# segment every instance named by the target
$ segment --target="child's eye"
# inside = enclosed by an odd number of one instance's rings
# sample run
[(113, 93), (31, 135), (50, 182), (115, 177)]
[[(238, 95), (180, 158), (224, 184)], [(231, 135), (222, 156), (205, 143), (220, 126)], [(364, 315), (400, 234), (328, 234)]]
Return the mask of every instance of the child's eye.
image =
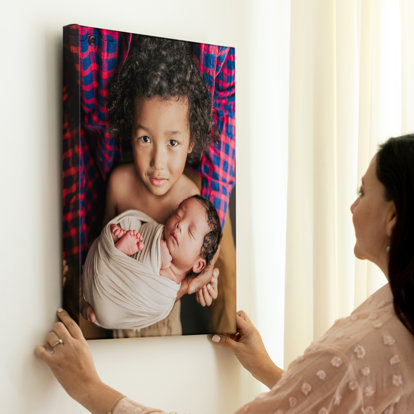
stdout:
[(147, 136), (144, 136), (140, 137), (140, 140), (145, 143), (147, 143), (151, 142), (150, 138)]
[(177, 141), (173, 139), (172, 139), (170, 140), (169, 141), (169, 145), (173, 147), (177, 146), (178, 145), (178, 141)]

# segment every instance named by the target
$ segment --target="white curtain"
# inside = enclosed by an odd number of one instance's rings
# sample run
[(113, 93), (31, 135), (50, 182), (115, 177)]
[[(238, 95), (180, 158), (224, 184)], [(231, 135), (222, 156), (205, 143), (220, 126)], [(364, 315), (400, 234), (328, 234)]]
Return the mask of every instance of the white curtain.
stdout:
[(413, 83), (414, 79), (414, 32), (413, 28), (414, 6), (413, 1), (379, 0), (293, 0), (291, 5), (289, 136), (289, 164), (288, 171), (285, 322), (285, 365), (301, 353), (312, 340), (316, 339), (339, 317), (345, 315), (386, 281), (376, 268), (365, 262), (357, 261), (353, 257), (354, 233), (349, 207), (355, 198), (357, 186), (380, 142), (390, 137), (414, 131)]
[[(389, 137), (414, 132), (414, 2), (410, 0), (253, 0), (249, 3), (246, 38), (251, 59), (251, 110), (249, 147), (252, 170), (250, 177), (252, 193), (252, 255), (251, 306), (247, 306), (274, 360), (285, 367), (328, 328), (338, 317), (344, 316), (386, 281), (375, 267), (355, 259), (353, 254), (354, 232), (349, 208), (356, 196), (358, 184), (379, 144)], [(241, 304), (247, 303), (243, 296)]]

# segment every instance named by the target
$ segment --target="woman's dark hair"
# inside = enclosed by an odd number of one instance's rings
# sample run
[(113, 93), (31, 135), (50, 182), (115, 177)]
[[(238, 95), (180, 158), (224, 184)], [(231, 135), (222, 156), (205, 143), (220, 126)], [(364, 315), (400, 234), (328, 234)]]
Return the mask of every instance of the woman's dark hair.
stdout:
[(129, 54), (119, 76), (114, 77), (109, 91), (108, 104), (109, 123), (113, 133), (117, 134), (124, 140), (130, 141), (131, 137), (134, 111), (134, 103), (136, 97), (150, 98), (156, 96), (166, 99), (185, 99), (188, 103), (188, 114), (190, 134), (190, 143), (193, 147), (192, 152), (188, 155), (187, 160), (190, 164), (197, 164), (200, 160), (202, 152), (209, 147), (212, 135), (217, 139), (218, 133), (213, 123), (212, 104), (209, 92), (199, 70), (192, 57), (192, 44), (187, 42), (155, 37), (136, 35), (133, 40)]
[[(222, 236), (222, 232), (220, 220), (217, 211), (212, 203), (206, 198), (200, 195), (195, 195), (190, 197), (183, 201), (194, 198), (200, 202), (205, 209), (207, 216), (207, 220), (210, 231), (205, 235), (201, 249), (200, 256), (206, 260), (206, 267), (208, 266), (218, 249)], [(197, 275), (191, 271), (188, 275), (195, 276)]]
[(399, 137), (391, 138), (381, 145), (376, 158), (376, 173), (379, 180), (385, 187), (385, 198), (395, 203), (397, 220), (391, 236), (389, 255), (389, 281), (393, 296), (393, 303), (396, 314), (403, 324), (414, 334), (414, 135), (407, 135)]

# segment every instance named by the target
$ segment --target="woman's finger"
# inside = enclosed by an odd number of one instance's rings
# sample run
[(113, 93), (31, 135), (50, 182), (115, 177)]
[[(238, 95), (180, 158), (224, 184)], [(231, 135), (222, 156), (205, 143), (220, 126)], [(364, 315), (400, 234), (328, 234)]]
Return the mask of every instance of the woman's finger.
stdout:
[(225, 347), (231, 350), (235, 353), (240, 345), (238, 342), (229, 335), (219, 335), (215, 334), (211, 339), (213, 342), (217, 344)]
[(57, 315), (60, 320), (66, 329), (67, 332), (73, 337), (77, 339), (82, 339), (84, 338), (79, 326), (76, 323), (65, 310), (61, 309), (57, 310)]
[(253, 324), (245, 312), (241, 311), (238, 311), (236, 315), (236, 319), (237, 329), (241, 336), (246, 335), (249, 331), (250, 330), (255, 329), (254, 325)]
[(38, 359), (42, 360), (48, 364), (49, 366), (51, 361), (52, 356), (50, 352), (47, 348), (47, 347), (43, 345), (40, 345), (35, 348), (35, 355)]
[(50, 331), (47, 335), (46, 340), (48, 346), (52, 349), (56, 346), (61, 343), (60, 340), (64, 341), (59, 337), (58, 336), (54, 331)]

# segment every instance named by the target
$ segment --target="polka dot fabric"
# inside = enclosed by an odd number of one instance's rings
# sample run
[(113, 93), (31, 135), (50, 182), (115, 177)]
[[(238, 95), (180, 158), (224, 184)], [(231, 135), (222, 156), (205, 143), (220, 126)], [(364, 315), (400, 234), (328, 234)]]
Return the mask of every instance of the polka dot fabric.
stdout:
[(303, 355), (293, 362), (282, 378), (271, 391), (260, 396), (240, 409), (237, 413), (274, 414), (306, 414), (350, 413), (367, 414), (414, 413), (414, 338), (396, 317), (393, 309), (391, 293), (388, 284), (369, 298), (348, 317), (337, 321), (320, 340), (312, 344)]
[[(260, 394), (256, 399), (242, 407), (235, 413), (268, 414), (406, 414), (414, 413), (414, 338), (395, 315), (392, 303), (392, 297), (388, 284), (370, 297), (348, 317), (337, 321), (319, 340), (306, 349), (304, 353), (291, 364), (280, 380), (269, 392)], [(162, 411), (147, 409), (128, 399), (124, 399), (115, 410), (113, 414), (158, 413)]]

